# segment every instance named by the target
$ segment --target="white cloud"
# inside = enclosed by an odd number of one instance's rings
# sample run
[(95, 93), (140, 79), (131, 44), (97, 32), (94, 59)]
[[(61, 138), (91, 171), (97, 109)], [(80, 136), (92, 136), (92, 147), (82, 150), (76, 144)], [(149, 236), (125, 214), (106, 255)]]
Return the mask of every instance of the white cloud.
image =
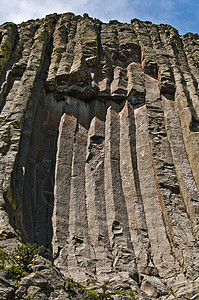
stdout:
[(0, 19), (1, 23), (7, 21), (12, 21), (18, 23), (29, 19), (36, 18), (41, 18), (48, 14), (56, 12), (61, 13), (69, 11), (73, 11), (77, 10), (77, 8), (88, 4), (89, 0), (76, 0), (72, 2), (70, 1), (62, 1), (64, 0), (56, 1), (48, 0), (44, 1), (38, 0), (22, 0), (18, 1), (12, 0), (9, 1), (5, 0), (1, 0), (1, 4)]
[(43, 1), (39, 0), (22, 0), (18, 1), (12, 0), (1, 0), (0, 23), (10, 21), (18, 23), (30, 19), (34, 19), (43, 17), (47, 14), (56, 12), (58, 13), (62, 13), (70, 11), (76, 14), (82, 14), (86, 12), (93, 17), (99, 18), (103, 21), (104, 20), (109, 21), (107, 20), (114, 18), (116, 19), (123, 18), (124, 20), (128, 2), (127, 0), (115, 0), (114, 2), (111, 0), (92, 0), (94, 1), (86, 0), (77, 0), (73, 1), (69, 0), (57, 0), (59, 1), (47, 0)]
[[(148, 20), (154, 23), (168, 23), (174, 26), (186, 27), (186, 24), (194, 23), (196, 28), (198, 21), (198, 0), (122, 0), (77, 0), (73, 1), (69, 0), (17, 0), (1, 0), (0, 19), (0, 24), (7, 21), (11, 21), (17, 23), (31, 19), (41, 18), (46, 16), (48, 14), (56, 12), (59, 13), (69, 12), (70, 11), (79, 14), (88, 13), (91, 17), (98, 18), (102, 21), (107, 22), (112, 19), (117, 19), (118, 21), (130, 23), (130, 19), (137, 18), (143, 20)], [(188, 15), (188, 10), (193, 12), (189, 19), (187, 18), (186, 23), (182, 23), (182, 12)]]

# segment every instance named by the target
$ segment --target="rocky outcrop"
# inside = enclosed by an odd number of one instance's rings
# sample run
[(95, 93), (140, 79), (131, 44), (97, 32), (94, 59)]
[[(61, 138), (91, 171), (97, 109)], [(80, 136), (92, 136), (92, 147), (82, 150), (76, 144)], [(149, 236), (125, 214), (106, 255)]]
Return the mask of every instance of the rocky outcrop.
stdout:
[(199, 35), (189, 33), (181, 37), (170, 25), (156, 25), (135, 19), (126, 25), (113, 20), (106, 24), (91, 18), (86, 14), (82, 17), (68, 13), (50, 15), (41, 20), (33, 20), (17, 25), (8, 22), (0, 26), (0, 136), (0, 245), (10, 251), (19, 244), (19, 235), (23, 241), (45, 246), (52, 253), (46, 258), (32, 265), (31, 273), (17, 283), (4, 272), (0, 276), (0, 299), (106, 299), (197, 299), (199, 295), (199, 151), (199, 67), (198, 63), (199, 47)]

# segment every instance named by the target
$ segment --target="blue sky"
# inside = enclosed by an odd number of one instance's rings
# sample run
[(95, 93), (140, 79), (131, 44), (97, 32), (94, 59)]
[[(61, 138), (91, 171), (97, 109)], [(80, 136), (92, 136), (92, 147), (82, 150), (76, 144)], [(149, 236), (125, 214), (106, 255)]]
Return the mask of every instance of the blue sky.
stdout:
[(81, 15), (84, 13), (88, 13), (91, 17), (100, 19), (101, 21), (106, 22), (110, 20), (116, 19), (121, 22), (130, 23), (130, 19), (137, 18), (144, 21), (151, 21), (156, 24), (164, 23), (165, 24), (169, 24), (178, 29), (179, 33), (183, 34), (187, 32), (199, 33), (199, 0), (121, 0), (45, 0), (1, 0), (0, 9), (0, 24), (9, 21), (20, 23), (29, 19), (33, 19), (45, 17), (45, 15), (56, 12), (58, 13), (62, 13), (70, 11)]

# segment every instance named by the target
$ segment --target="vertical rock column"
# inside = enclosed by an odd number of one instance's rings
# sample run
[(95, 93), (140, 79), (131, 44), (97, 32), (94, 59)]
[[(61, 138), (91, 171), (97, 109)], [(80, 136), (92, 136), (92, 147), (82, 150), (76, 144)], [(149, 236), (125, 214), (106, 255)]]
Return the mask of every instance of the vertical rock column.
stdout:
[(54, 202), (54, 211), (52, 220), (54, 232), (53, 241), (53, 251), (56, 255), (59, 247), (59, 251), (65, 245), (68, 235), (69, 206), (70, 193), (71, 183), (71, 171), (73, 151), (73, 145), (75, 137), (76, 127), (76, 120), (74, 117), (64, 114), (61, 119), (59, 129), (59, 133), (57, 145), (56, 165), (55, 172)]
[(69, 215), (69, 234), (67, 252), (68, 258), (68, 272), (71, 277), (78, 281), (86, 281), (89, 277), (88, 273), (92, 276), (94, 271), (92, 267), (92, 258), (94, 261), (94, 254), (91, 246), (90, 245), (90, 241), (88, 233), (88, 226), (86, 204), (85, 174), (86, 147), (87, 145), (87, 131), (79, 122), (76, 130), (76, 134), (73, 146), (73, 153), (71, 169), (71, 185), (70, 192)]
[(86, 155), (87, 137), (88, 133), (86, 128), (78, 122), (84, 117), (82, 115), (77, 118), (66, 114), (64, 114), (61, 119), (57, 147), (56, 167), (55, 176), (55, 188), (54, 192), (55, 196), (55, 201), (53, 219), (54, 236), (53, 241), (54, 254), (56, 259), (55, 262), (66, 277), (70, 277), (77, 281), (84, 281), (93, 276), (95, 268), (93, 266), (92, 262), (95, 257), (90, 243), (87, 218), (86, 199), (86, 180), (85, 167)]
[(199, 192), (195, 182), (185, 147), (183, 139), (182, 129), (181, 129), (179, 116), (176, 107), (176, 103), (163, 97), (164, 109), (165, 120), (167, 132), (168, 137), (171, 148), (172, 155), (174, 162), (177, 177), (180, 188), (181, 194), (182, 199), (184, 203), (186, 209), (187, 215), (192, 223), (193, 229), (196, 239), (198, 239), (199, 231), (198, 222), (199, 216), (198, 211), (199, 213), (199, 201), (198, 203), (199, 196)]
[(87, 155), (85, 170), (86, 180), (86, 199), (88, 218), (88, 227), (90, 236), (90, 240), (95, 252), (96, 258), (96, 275), (98, 280), (102, 281), (110, 279), (108, 273), (112, 272), (112, 261), (110, 258), (110, 247), (109, 243), (106, 216), (105, 196), (104, 191), (104, 143), (105, 133), (104, 122), (99, 120), (97, 117), (94, 117), (91, 122), (88, 134)]
[[(0, 123), (0, 133), (1, 137), (0, 150), (1, 154), (0, 159), (0, 163), (3, 173), (2, 184), (0, 188), (0, 203), (6, 202), (6, 209), (9, 213), (10, 222), (17, 227), (23, 236), (28, 236), (27, 239), (32, 240), (26, 231), (26, 227), (23, 223), (23, 215), (32, 215), (32, 205), (29, 203), (25, 212), (23, 208), (23, 201), (24, 177), (30, 148), (31, 138), (33, 131), (33, 126), (38, 107), (41, 100), (41, 94), (43, 83), (41, 79), (48, 67), (48, 53), (56, 19), (52, 17), (47, 17), (35, 33), (34, 30), (21, 40), (21, 46), (26, 47), (26, 39), (32, 42), (27, 44), (32, 48), (22, 52), (19, 43), (16, 48), (16, 52), (13, 56), (15, 62), (18, 58), (20, 60), (14, 64), (12, 69), (13, 75), (19, 71), (19, 78), (10, 83), (5, 92), (1, 110)], [(5, 225), (0, 221), (2, 229)], [(8, 68), (9, 64), (7, 60), (8, 65), (2, 67)], [(1, 219), (5, 219), (4, 213)]]
[(127, 209), (122, 188), (122, 185), (120, 171), (120, 123), (119, 116), (110, 106), (107, 111), (105, 130), (105, 169), (104, 167), (105, 175), (104, 174), (105, 182), (105, 195), (106, 207), (107, 219), (108, 233), (113, 255), (113, 267), (115, 271), (128, 274), (128, 272), (136, 272), (134, 252), (133, 253), (129, 231)]
[(150, 252), (150, 245), (149, 243), (147, 229), (140, 188), (139, 176), (137, 168), (136, 140), (135, 123), (133, 108), (127, 101), (123, 109), (120, 113), (120, 166), (122, 183), (122, 187), (126, 204), (128, 216), (129, 225), (131, 237), (131, 242), (133, 246), (135, 252), (137, 267), (139, 273), (146, 273), (150, 270), (147, 271)]
[[(193, 233), (190, 221), (187, 216), (183, 202), (180, 193), (178, 180), (176, 173), (172, 155), (165, 128), (163, 107), (160, 94), (160, 90), (158, 85), (158, 81), (146, 75), (146, 104), (148, 119), (148, 129), (151, 146), (151, 152), (153, 159), (153, 166), (155, 174), (155, 178), (165, 227), (169, 240), (172, 249), (176, 259), (178, 261), (184, 272), (190, 275), (190, 268), (192, 272), (191, 276), (196, 276), (197, 272), (197, 261), (195, 258), (197, 250), (195, 249)], [(183, 149), (179, 151), (181, 153)]]
[(174, 258), (172, 254), (172, 250), (168, 239), (163, 218), (162, 217), (162, 211), (160, 203), (159, 196), (156, 184), (156, 180), (154, 171), (153, 166), (153, 161), (149, 139), (147, 119), (146, 112), (146, 107), (144, 106), (135, 110), (136, 136), (137, 157), (138, 161), (138, 168), (140, 181), (140, 185), (148, 231), (149, 239), (151, 247), (151, 254), (152, 260), (157, 269), (160, 276), (164, 277), (173, 275), (176, 271), (176, 266)]
[(173, 67), (173, 73), (176, 85), (175, 100), (177, 106), (178, 112), (180, 118), (180, 122), (182, 130), (184, 143), (192, 171), (197, 186), (199, 189), (199, 173), (198, 169), (199, 161), (199, 148), (198, 123), (199, 112), (198, 99), (198, 90), (196, 81), (194, 79), (194, 75), (190, 73), (192, 70), (187, 63), (187, 58), (188, 59), (185, 55), (184, 49), (182, 47), (182, 42), (176, 30), (172, 29), (168, 37), (163, 29), (159, 32), (164, 45), (172, 59), (171, 60)]

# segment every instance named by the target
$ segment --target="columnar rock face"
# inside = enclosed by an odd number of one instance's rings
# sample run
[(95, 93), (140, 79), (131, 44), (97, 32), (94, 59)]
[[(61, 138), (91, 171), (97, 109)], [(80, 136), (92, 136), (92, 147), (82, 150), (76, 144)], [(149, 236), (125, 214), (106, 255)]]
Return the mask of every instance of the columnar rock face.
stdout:
[[(20, 24), (6, 23), (0, 26), (0, 136), (0, 231), (4, 245), (11, 249), (17, 241), (19, 232), (24, 241), (43, 245), (51, 251), (58, 278), (71, 278), (84, 284), (88, 281), (98, 283), (108, 282), (110, 290), (133, 289), (135, 299), (199, 299), (199, 293), (199, 95), (198, 91), (199, 77), (199, 35), (189, 33), (181, 37), (170, 25), (156, 25), (134, 19), (129, 25), (113, 21), (105, 24), (86, 15), (82, 17), (67, 13), (50, 15), (43, 19)], [(24, 295), (37, 299), (68, 299), (66, 291), (56, 297), (54, 285), (47, 295), (41, 284), (35, 293), (41, 293), (43, 298), (34, 298), (27, 280), (23, 287)], [(114, 294), (112, 299), (133, 299), (129, 296)], [(18, 290), (16, 299), (26, 299)], [(11, 287), (13, 296), (18, 287)], [(4, 299), (13, 299), (8, 292)]]

